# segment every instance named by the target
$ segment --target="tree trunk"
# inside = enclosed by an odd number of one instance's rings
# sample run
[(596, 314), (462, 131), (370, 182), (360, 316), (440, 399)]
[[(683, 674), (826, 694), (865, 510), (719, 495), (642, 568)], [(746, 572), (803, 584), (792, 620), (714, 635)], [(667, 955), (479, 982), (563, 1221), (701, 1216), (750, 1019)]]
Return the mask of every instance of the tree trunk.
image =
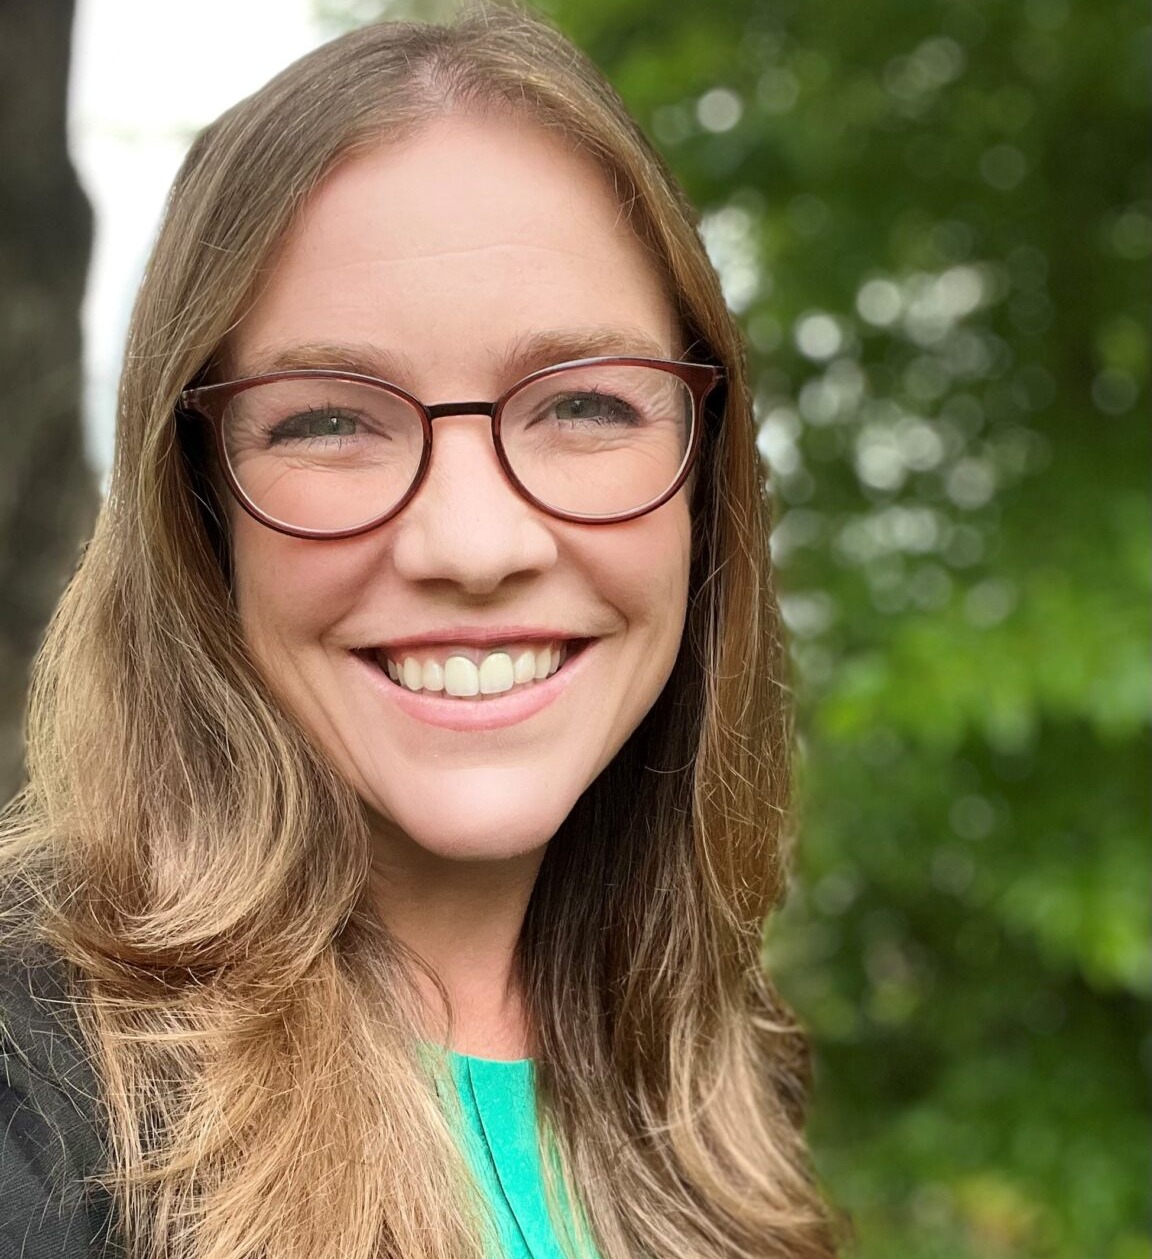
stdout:
[(68, 157), (66, 129), (72, 0), (4, 0), (0, 5), (0, 292), (0, 794), (1, 803), (20, 785), (23, 759), (22, 728), (28, 668), (55, 603), (76, 562), (80, 543), (90, 528), (96, 501), (93, 478), (85, 458), (80, 409), (81, 385), (80, 311), (91, 239), (91, 211)]

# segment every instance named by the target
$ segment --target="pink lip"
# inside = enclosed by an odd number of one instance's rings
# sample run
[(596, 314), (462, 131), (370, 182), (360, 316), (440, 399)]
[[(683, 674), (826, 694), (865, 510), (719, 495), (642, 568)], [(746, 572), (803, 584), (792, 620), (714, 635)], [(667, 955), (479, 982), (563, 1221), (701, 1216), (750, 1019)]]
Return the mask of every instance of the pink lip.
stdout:
[[(557, 673), (524, 689), (479, 700), (447, 699), (408, 690), (393, 683), (379, 667), (360, 654), (353, 652), (353, 657), (369, 675), (371, 681), (391, 703), (407, 716), (430, 725), (461, 732), (480, 732), (508, 727), (527, 720), (554, 702), (581, 673), (596, 644), (592, 642), (564, 664)], [(478, 641), (456, 629), (453, 641)], [(489, 637), (488, 641), (507, 641), (502, 630), (500, 637)], [(404, 640), (404, 646), (418, 646), (414, 640)], [(443, 639), (428, 639), (432, 643), (440, 643)]]

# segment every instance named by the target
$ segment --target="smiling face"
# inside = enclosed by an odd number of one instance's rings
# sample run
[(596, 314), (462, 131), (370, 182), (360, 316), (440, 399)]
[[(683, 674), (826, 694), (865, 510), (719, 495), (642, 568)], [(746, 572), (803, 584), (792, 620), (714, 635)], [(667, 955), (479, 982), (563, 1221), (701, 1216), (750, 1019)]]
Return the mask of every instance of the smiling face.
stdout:
[[(235, 509), (231, 517), (235, 591), (244, 636), (265, 678), (362, 798), (394, 856), (412, 844), (439, 857), (462, 860), (519, 856), (545, 845), (582, 793), (623, 745), (662, 690), (679, 649), (687, 598), (691, 522), (684, 490), (646, 517), (605, 526), (553, 519), (517, 495), (500, 470), (486, 415), (437, 418), (431, 463), (421, 490), (399, 515), (371, 532), (322, 542), (282, 535)], [(226, 346), (231, 376), (240, 378), (284, 366), (339, 367), (385, 378), (427, 403), (496, 397), (528, 372), (564, 360), (611, 353), (675, 359), (682, 348), (671, 302), (600, 170), (536, 127), (507, 117), (438, 119), (403, 146), (378, 149), (341, 165), (313, 197), (253, 305)]]

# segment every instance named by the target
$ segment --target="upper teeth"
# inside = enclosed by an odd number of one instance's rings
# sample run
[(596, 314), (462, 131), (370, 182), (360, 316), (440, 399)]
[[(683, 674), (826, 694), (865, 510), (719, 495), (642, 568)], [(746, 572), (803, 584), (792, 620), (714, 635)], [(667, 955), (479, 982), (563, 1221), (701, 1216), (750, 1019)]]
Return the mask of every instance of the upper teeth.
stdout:
[(564, 658), (565, 650), (562, 644), (522, 645), (490, 649), (458, 648), (393, 656), (384, 651), (377, 652), (378, 659), (393, 681), (411, 691), (443, 692), (454, 697), (501, 694), (519, 685), (546, 678), (557, 671)]

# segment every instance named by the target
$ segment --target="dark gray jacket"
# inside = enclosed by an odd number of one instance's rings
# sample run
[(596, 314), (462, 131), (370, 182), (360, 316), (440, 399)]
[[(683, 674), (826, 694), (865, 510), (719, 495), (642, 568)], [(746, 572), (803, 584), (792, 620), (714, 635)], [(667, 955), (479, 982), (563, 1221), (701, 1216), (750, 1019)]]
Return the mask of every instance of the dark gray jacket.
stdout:
[(111, 1240), (111, 1215), (108, 1197), (88, 1184), (104, 1161), (96, 1083), (66, 994), (67, 972), (62, 964), (44, 957), (32, 958), (4, 949), (0, 951), (0, 1259), (110, 1259), (123, 1253)]

